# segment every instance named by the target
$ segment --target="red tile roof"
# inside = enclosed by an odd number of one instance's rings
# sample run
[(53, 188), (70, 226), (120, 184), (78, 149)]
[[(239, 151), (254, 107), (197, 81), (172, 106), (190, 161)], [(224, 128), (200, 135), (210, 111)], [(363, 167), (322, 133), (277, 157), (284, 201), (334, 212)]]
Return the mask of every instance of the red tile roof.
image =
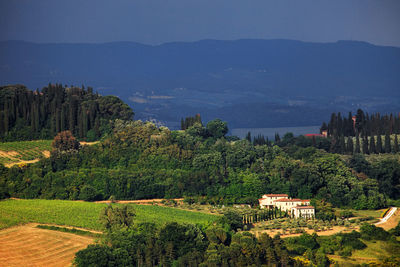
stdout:
[(319, 137), (326, 137), (324, 135), (320, 134), (306, 134), (303, 136), (308, 137), (314, 137), (312, 136)]

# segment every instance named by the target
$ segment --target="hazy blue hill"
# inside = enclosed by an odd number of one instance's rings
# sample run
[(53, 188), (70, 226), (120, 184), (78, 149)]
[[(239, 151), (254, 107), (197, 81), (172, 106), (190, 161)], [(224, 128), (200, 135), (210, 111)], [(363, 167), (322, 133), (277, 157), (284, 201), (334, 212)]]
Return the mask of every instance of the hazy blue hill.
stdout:
[(193, 112), (200, 113), (207, 119), (219, 116), (226, 120), (234, 127), (264, 127), (314, 125), (317, 121), (326, 120), (331, 111), (348, 111), (361, 107), (368, 111), (393, 111), (399, 108), (400, 88), (400, 48), (377, 46), (363, 42), (349, 41), (341, 41), (334, 43), (314, 43), (286, 40), (246, 40), (228, 41), (205, 40), (196, 42), (177, 42), (153, 46), (127, 42), (122, 42), (99, 44), (38, 44), (16, 41), (0, 42), (0, 84), (22, 83), (32, 89), (39, 88), (50, 82), (79, 85), (83, 84), (95, 87), (100, 93), (117, 95), (133, 106), (138, 118), (153, 118), (165, 122), (170, 126), (179, 121), (181, 116), (192, 115)]

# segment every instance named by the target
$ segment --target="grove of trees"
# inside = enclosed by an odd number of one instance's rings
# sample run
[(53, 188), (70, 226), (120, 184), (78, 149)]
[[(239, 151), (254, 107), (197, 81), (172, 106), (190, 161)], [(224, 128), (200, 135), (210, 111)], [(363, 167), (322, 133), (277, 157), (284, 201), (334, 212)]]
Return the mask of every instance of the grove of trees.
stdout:
[(133, 118), (133, 112), (130, 107), (115, 96), (101, 96), (93, 91), (92, 87), (84, 88), (63, 86), (59, 84), (50, 84), (41, 90), (32, 91), (21, 85), (0, 86), (0, 141), (13, 141), (39, 139), (51, 139), (58, 133), (62, 131), (69, 130), (75, 136), (81, 139), (96, 140), (105, 132), (109, 130), (108, 124), (110, 120), (118, 118), (126, 120)]

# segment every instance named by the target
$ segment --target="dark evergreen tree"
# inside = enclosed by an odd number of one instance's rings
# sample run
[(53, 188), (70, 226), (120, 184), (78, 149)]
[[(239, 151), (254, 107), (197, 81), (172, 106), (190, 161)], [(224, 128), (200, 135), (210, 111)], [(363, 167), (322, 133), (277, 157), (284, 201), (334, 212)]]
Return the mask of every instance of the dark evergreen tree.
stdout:
[(363, 153), (365, 154), (369, 154), (368, 144), (368, 140), (366, 136), (364, 136), (363, 139), (362, 145), (363, 149)]
[(338, 152), (343, 154), (346, 153), (346, 146), (345, 139), (343, 135), (341, 135), (340, 138), (340, 152)]
[(355, 153), (359, 154), (360, 152), (361, 154), (360, 142), (358, 133), (356, 136), (356, 140)]
[(275, 133), (275, 143), (279, 143), (281, 140), (279, 134), (280, 133)]
[(248, 140), (251, 144), (252, 140), (251, 135), (250, 131), (249, 131), (246, 136), (246, 140)]
[(385, 153), (389, 153), (393, 152), (391, 150), (391, 142), (389, 133), (387, 132), (385, 136), (385, 146), (384, 151)]
[(400, 150), (398, 140), (397, 134), (395, 134), (394, 143), (393, 151), (394, 153), (398, 153)]
[(370, 140), (369, 150), (371, 154), (375, 154), (376, 153), (375, 140), (374, 136), (372, 136), (371, 135)]
[(381, 136), (379, 133), (377, 136), (376, 148), (376, 152), (379, 153), (383, 153), (382, 142)]
[(349, 154), (353, 154), (354, 150), (353, 137), (349, 136), (347, 139), (347, 151)]

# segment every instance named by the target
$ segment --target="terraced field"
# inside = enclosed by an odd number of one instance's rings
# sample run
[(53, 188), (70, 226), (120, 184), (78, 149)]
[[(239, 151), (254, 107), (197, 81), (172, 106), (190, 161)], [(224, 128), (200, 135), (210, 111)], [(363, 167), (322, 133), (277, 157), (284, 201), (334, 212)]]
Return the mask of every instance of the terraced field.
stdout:
[(26, 141), (10, 142), (0, 143), (0, 164), (4, 164), (6, 167), (10, 167), (13, 165), (21, 163), (32, 163), (39, 160), (42, 157), (50, 157), (50, 152), (52, 140), (36, 140), (34, 141)]

